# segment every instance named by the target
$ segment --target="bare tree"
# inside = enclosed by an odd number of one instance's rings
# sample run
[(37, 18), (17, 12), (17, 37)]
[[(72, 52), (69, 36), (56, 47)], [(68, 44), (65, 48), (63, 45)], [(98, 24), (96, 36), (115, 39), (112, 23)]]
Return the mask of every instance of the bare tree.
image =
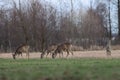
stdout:
[(26, 2), (20, 2), (23, 0), (19, 0), (19, 1), (17, 4), (14, 0), (13, 3), (9, 9), (7, 8), (0, 7), (0, 27), (1, 25), (0, 34), (0, 43), (1, 51), (8, 51), (9, 48), (11, 48), (11, 51), (14, 51), (16, 47), (22, 43), (28, 43), (31, 47), (31, 51), (39, 51), (43, 53), (44, 53), (47, 48), (48, 47), (53, 44), (58, 44), (66, 41), (70, 41), (76, 45), (82, 46), (90, 48), (92, 45), (96, 45), (100, 46), (103, 44), (106, 37), (106, 33), (111, 29), (107, 28), (106, 28), (108, 20), (106, 20), (106, 13), (108, 18), (108, 16), (105, 4), (99, 4), (99, 3), (94, 6), (90, 7), (86, 10), (83, 7), (83, 9), (80, 13), (80, 19), (79, 19), (75, 17), (79, 17), (78, 12), (78, 10), (76, 10), (77, 6), (75, 8), (74, 0), (70, 0), (69, 2), (66, 2), (66, 0), (60, 0), (59, 9), (49, 3), (45, 3), (44, 1), (38, 0), (26, 0)]
[(109, 26), (109, 33), (108, 40), (106, 48), (107, 55), (111, 55), (111, 42), (112, 36), (112, 32), (111, 19), (111, 13), (110, 8), (111, 10), (110, 0), (109, 1), (109, 7), (108, 8), (109, 12), (108, 16)]
[(82, 23), (80, 24), (82, 24), (80, 29), (81, 33), (81, 37), (84, 42), (82, 42), (86, 44), (83, 44), (84, 48), (90, 48), (92, 44), (93, 45), (98, 45), (97, 39), (99, 41), (100, 39), (100, 41), (106, 37), (106, 32), (107, 30), (105, 25), (104, 24), (104, 20), (103, 22), (104, 18), (101, 17), (103, 16), (99, 14), (98, 11), (94, 10), (91, 6), (91, 8), (89, 8), (87, 12), (82, 18)]
[(120, 39), (120, 0), (117, 0), (118, 4), (117, 2), (118, 8), (118, 35)]

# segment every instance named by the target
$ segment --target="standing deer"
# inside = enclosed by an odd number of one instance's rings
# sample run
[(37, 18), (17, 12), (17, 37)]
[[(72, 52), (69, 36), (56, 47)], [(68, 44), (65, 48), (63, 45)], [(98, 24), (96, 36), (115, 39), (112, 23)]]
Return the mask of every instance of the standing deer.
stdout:
[(53, 46), (49, 46), (41, 55), (41, 57), (42, 59), (45, 54), (46, 54), (46, 58), (49, 54), (51, 54), (56, 50), (57, 46), (58, 45), (51, 45)]
[(22, 57), (22, 53), (25, 52), (26, 54), (26, 56), (29, 60), (29, 50), (30, 46), (26, 44), (22, 44), (24, 45), (19, 46), (16, 50), (14, 54), (12, 55), (14, 60), (15, 58), (16, 60), (16, 55), (21, 55)]
[(56, 49), (52, 55), (52, 58), (55, 58), (59, 52), (59, 57), (61, 53), (62, 55), (63, 57), (63, 51), (67, 52), (67, 56), (65, 57), (69, 57), (68, 56), (71, 51), (72, 56), (73, 55), (73, 51), (72, 53), (71, 48), (72, 44), (68, 42), (64, 42), (66, 43), (63, 43), (59, 45), (58, 45)]
[(106, 46), (106, 53), (109, 57), (111, 54), (111, 41), (109, 40)]

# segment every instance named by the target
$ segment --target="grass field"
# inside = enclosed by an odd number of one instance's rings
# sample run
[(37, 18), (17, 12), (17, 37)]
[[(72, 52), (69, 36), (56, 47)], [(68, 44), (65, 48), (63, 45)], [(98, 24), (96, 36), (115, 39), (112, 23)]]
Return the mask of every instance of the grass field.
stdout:
[(23, 59), (14, 60), (12, 59), (2, 59), (1, 57), (0, 62), (0, 80), (120, 80), (120, 59), (93, 59), (89, 58), (73, 59), (29, 59), (31, 60)]

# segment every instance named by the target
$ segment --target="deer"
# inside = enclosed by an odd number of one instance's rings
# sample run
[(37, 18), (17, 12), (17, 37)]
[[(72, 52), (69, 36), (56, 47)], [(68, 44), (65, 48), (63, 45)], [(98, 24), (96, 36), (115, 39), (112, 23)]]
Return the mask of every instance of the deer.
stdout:
[(12, 54), (14, 60), (15, 58), (16, 60), (16, 55), (19, 55), (17, 56), (21, 55), (22, 57), (22, 52), (23, 54), (25, 51), (26, 55), (26, 56), (29, 60), (29, 50), (30, 46), (27, 44), (23, 44), (19, 46), (15, 51), (16, 52)]
[(50, 55), (56, 50), (57, 46), (58, 45), (53, 45), (49, 47), (48, 47), (46, 51), (47, 54), (46, 57), (50, 54)]
[(111, 41), (109, 40), (106, 46), (106, 52), (107, 56), (111, 56)]
[(64, 42), (66, 43), (61, 43), (63, 44), (58, 45), (56, 49), (52, 55), (52, 58), (54, 58), (58, 55), (56, 54), (59, 54), (59, 57), (61, 53), (63, 58), (63, 51), (67, 52), (67, 56), (66, 56), (67, 58), (70, 52), (73, 56), (73, 52), (71, 50), (72, 44), (68, 42)]
[(43, 57), (46, 53), (46, 58), (50, 53), (50, 55), (56, 50), (57, 46), (58, 45), (53, 45), (49, 46), (41, 55), (41, 58), (43, 58)]

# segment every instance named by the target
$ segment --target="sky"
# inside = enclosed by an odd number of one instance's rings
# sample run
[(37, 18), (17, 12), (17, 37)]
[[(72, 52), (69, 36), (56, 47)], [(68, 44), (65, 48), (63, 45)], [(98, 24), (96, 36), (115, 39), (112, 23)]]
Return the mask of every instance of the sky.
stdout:
[[(54, 5), (56, 6), (61, 5), (64, 3), (69, 6), (71, 4), (70, 0), (45, 0), (45, 1), (49, 2)], [(85, 6), (83, 7), (87, 6), (88, 7), (90, 3), (90, 0), (72, 0), (74, 4), (74, 6)]]
[[(59, 5), (63, 5), (64, 6), (64, 4), (66, 4), (66, 6), (68, 6), (69, 7), (71, 4), (70, 0), (41, 0), (41, 1), (45, 1), (54, 5), (54, 6), (58, 7)], [(88, 7), (90, 5), (90, 0), (72, 0), (74, 4), (74, 7), (76, 7), (77, 6), (78, 7), (78, 6)], [(18, 4), (19, 0), (0, 0), (0, 4), (3, 4), (4, 5), (8, 3), (11, 4), (11, 1), (14, 1), (17, 2)], [(21, 2), (24, 2), (27, 1), (27, 0), (21, 0)], [(29, 1), (29, 0), (28, 0)]]
[[(85, 5), (89, 5), (90, 0), (74, 0), (72, 1), (76, 3), (81, 2)], [(48, 1), (54, 4), (58, 3), (60, 0), (45, 0)], [(70, 2), (70, 0), (62, 0), (60, 1)]]
[[(71, 10), (71, 0), (44, 0), (45, 1), (53, 5), (54, 7), (55, 5), (55, 9), (56, 8), (58, 12), (61, 11), (65, 12)], [(75, 11), (79, 11), (81, 7), (82, 8), (86, 8), (83, 10), (85, 10), (89, 7), (90, 3), (91, 0), (76, 0), (72, 0), (73, 2), (73, 8)], [(95, 0), (92, 0), (93, 1)], [(42, 1), (42, 0), (41, 0), (41, 1)]]

